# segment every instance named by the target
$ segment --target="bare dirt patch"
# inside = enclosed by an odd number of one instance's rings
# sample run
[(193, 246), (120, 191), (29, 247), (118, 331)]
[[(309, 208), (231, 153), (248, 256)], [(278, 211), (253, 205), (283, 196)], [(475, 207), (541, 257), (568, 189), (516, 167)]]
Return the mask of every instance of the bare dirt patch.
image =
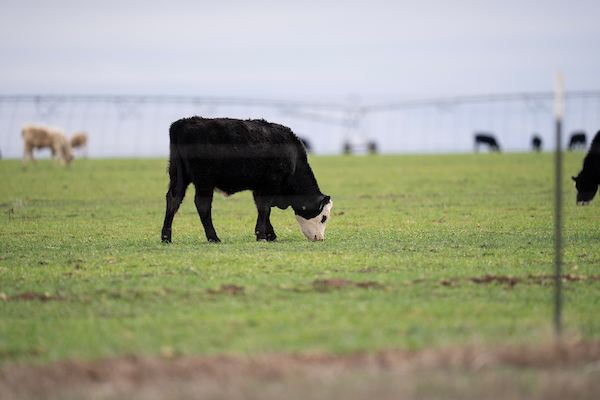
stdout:
[(212, 290), (208, 290), (207, 293), (212, 294), (227, 294), (237, 296), (235, 295), (240, 295), (244, 293), (244, 287), (232, 284), (222, 284), (220, 288), (221, 289)]
[(54, 296), (48, 293), (25, 292), (25, 293), (18, 294), (14, 296), (10, 297), (10, 299), (7, 298), (5, 301), (10, 301), (8, 300), (17, 301), (29, 301), (33, 300), (48, 301), (61, 301), (66, 300), (62, 297)]
[(342, 289), (347, 287), (372, 288), (379, 288), (383, 286), (375, 282), (357, 282), (340, 278), (332, 278), (330, 279), (315, 280), (313, 283), (313, 287), (318, 291), (326, 291), (330, 289)]
[(5, 365), (0, 368), (0, 398), (5, 400), (24, 399), (236, 399), (426, 399), (598, 399), (600, 395), (600, 341), (534, 347), (514, 346), (488, 350), (474, 347), (415, 351), (396, 350), (346, 355), (320, 354), (272, 354), (245, 356), (131, 357), (91, 361), (66, 361), (43, 365)]
[[(541, 275), (528, 275), (523, 277), (501, 276), (491, 274), (481, 277), (455, 277), (442, 279), (439, 283), (444, 286), (454, 286), (454, 282), (465, 281), (477, 284), (488, 284), (495, 283), (513, 288), (517, 283), (532, 284), (540, 285), (553, 283), (555, 279), (555, 275), (551, 274)], [(561, 281), (565, 283), (570, 282), (586, 282), (584, 281), (596, 282), (600, 281), (600, 276), (591, 275), (585, 276), (587, 275), (566, 274), (561, 276)], [(412, 282), (417, 284), (417, 281)]]
[[(460, 287), (459, 283), (466, 282), (480, 285), (495, 284), (503, 287), (508, 290), (513, 289), (517, 284), (536, 285), (544, 285), (553, 284), (555, 278), (553, 274), (541, 275), (529, 275), (520, 277), (504, 276), (490, 274), (480, 277), (454, 277), (444, 278), (437, 281), (439, 285), (453, 288)], [(354, 281), (342, 278), (317, 279), (311, 283), (312, 288), (319, 292), (327, 292), (331, 290), (339, 290), (352, 288), (373, 289), (377, 290), (394, 288), (394, 285), (385, 285), (372, 281)], [(0, 293), (0, 300), (7, 301), (70, 301), (64, 294), (56, 295), (45, 293), (26, 292), (10, 296)], [(222, 284), (219, 288), (206, 290), (205, 293), (212, 295), (230, 295), (237, 296), (245, 294), (245, 288), (234, 284)], [(600, 282), (600, 276), (594, 275), (588, 275), (566, 274), (561, 277), (562, 282), (571, 283)], [(116, 289), (111, 291), (104, 289), (95, 292), (96, 294), (109, 296), (114, 298), (131, 297), (138, 293), (136, 290), (126, 290)], [(403, 283), (406, 286), (434, 280), (426, 276)], [(160, 295), (176, 293), (176, 289), (164, 289), (154, 295)], [(157, 276), (162, 274), (146, 274), (138, 276), (143, 277)], [(68, 276), (74, 274), (69, 271)]]

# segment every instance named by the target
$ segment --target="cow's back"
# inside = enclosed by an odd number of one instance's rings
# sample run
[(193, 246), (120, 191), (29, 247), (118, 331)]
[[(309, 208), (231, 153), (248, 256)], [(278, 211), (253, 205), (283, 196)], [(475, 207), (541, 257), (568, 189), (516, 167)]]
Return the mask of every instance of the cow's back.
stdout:
[(294, 172), (298, 159), (306, 156), (302, 143), (287, 127), (262, 120), (211, 119), (193, 117), (176, 121), (171, 126), (170, 131), (171, 153), (172, 163), (178, 158), (187, 176), (197, 185), (216, 187), (230, 194), (243, 190), (273, 191), (277, 193)]
[(22, 128), (22, 136), (24, 141), (30, 145), (35, 148), (50, 146), (52, 142), (51, 138), (47, 129), (38, 126), (32, 125), (24, 125)]
[(170, 127), (170, 140), (172, 144), (231, 145), (270, 144), (301, 144), (300, 140), (294, 135), (290, 129), (282, 125), (272, 123), (262, 120), (241, 120), (224, 118), (210, 119), (198, 117), (192, 117), (175, 121)]
[(48, 147), (53, 147), (58, 149), (61, 146), (66, 142), (66, 137), (60, 129), (56, 128), (32, 125), (25, 125), (22, 129), (23, 140), (28, 143), (37, 148)]

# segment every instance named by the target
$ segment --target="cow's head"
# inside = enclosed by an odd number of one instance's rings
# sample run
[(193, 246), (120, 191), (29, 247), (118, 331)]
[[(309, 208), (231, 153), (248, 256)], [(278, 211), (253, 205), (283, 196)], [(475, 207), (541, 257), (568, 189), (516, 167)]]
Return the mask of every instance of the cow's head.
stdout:
[(324, 233), (327, 222), (329, 219), (332, 203), (330, 196), (322, 195), (311, 201), (309, 201), (302, 205), (299, 209), (295, 209), (296, 217), (302, 232), (310, 241), (320, 241), (324, 240)]
[(577, 205), (588, 205), (594, 197), (597, 191), (598, 187), (598, 181), (589, 176), (582, 171), (577, 177), (571, 177), (575, 182), (575, 187), (577, 191)]
[(62, 143), (60, 147), (60, 152), (61, 152), (60, 156), (61, 160), (62, 163), (71, 164), (74, 158), (74, 151), (70, 143), (70, 142), (63, 138)]
[(68, 144), (64, 146), (63, 151), (65, 162), (68, 164), (72, 163), (74, 159), (74, 153), (73, 148), (69, 145)]

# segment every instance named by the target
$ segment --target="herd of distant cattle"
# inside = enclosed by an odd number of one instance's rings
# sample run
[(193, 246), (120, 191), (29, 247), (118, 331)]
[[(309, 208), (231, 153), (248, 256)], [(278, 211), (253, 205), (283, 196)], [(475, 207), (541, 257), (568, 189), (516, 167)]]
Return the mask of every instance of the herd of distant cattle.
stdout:
[[(475, 152), (478, 152), (480, 146), (487, 146), (490, 151), (500, 152), (500, 146), (498, 141), (493, 134), (487, 133), (476, 133), (474, 137)], [(582, 131), (576, 131), (570, 137), (569, 143), (567, 147), (570, 150), (578, 150), (585, 149), (587, 145), (586, 134)], [(539, 152), (542, 148), (542, 139), (538, 134), (533, 134), (531, 141), (531, 147), (533, 151)]]
[[(209, 242), (219, 242), (212, 220), (211, 211), (212, 198), (215, 191), (226, 196), (245, 190), (252, 191), (258, 214), (254, 232), (257, 241), (278, 241), (270, 219), (271, 207), (292, 208), (303, 234), (311, 241), (322, 241), (332, 206), (331, 197), (322, 193), (307, 159), (306, 144), (287, 127), (262, 120), (241, 120), (224, 118), (212, 119), (193, 117), (175, 121), (170, 128), (169, 186), (166, 198), (166, 210), (161, 236), (162, 242), (171, 242), (173, 220), (185, 195), (188, 186), (193, 183), (195, 187), (195, 204)], [(87, 157), (87, 134), (81, 131), (68, 139), (62, 130), (38, 125), (26, 125), (21, 129), (24, 143), (23, 163), (26, 167), (29, 158), (36, 164), (33, 149), (50, 148), (52, 155), (52, 163), (57, 155), (62, 164), (70, 164), (74, 158), (74, 149), (80, 148)], [(573, 178), (577, 192), (577, 205), (587, 205), (593, 199), (600, 183), (600, 130), (594, 137), (579, 174)], [(478, 132), (475, 136), (475, 152), (483, 144), (493, 151), (500, 152), (500, 146), (494, 135)], [(572, 150), (587, 147), (585, 132), (576, 132), (571, 136), (568, 148)], [(533, 135), (531, 144), (534, 151), (541, 151), (543, 140), (537, 135)]]

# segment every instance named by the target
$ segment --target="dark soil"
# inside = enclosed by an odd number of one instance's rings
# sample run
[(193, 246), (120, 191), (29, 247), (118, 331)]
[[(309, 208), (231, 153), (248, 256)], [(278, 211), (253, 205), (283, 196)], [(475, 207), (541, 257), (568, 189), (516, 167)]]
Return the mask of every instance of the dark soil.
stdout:
[(268, 354), (252, 356), (194, 356), (178, 357), (170, 352), (164, 352), (164, 357), (131, 357), (90, 361), (71, 360), (44, 365), (5, 365), (0, 368), (0, 399), (259, 399), (263, 400), (280, 399), (477, 399), (600, 399), (600, 341), (534, 347), (514, 346), (489, 350), (477, 347), (423, 350), (419, 351), (389, 350), (373, 353), (343, 355), (323, 354)]
[[(488, 275), (481, 277), (455, 277), (439, 279), (435, 283), (449, 288), (460, 287), (460, 284), (466, 282), (481, 285), (493, 284), (503, 286), (505, 290), (511, 290), (517, 285), (549, 285), (554, 284), (555, 276), (548, 273), (548, 275), (530, 275), (519, 277)], [(322, 292), (355, 288), (379, 290), (394, 288), (392, 286), (387, 286), (371, 281), (354, 281), (341, 278), (318, 279), (312, 282), (312, 288), (317, 291)], [(63, 294), (58, 295), (47, 293), (24, 292), (9, 297), (1, 294), (0, 300), (7, 302), (12, 301), (71, 301)], [(219, 289), (209, 289), (205, 292), (210, 295), (244, 295), (246, 288), (233, 284), (222, 284)], [(561, 277), (562, 282), (583, 284), (587, 282), (600, 282), (600, 276), (592, 275), (587, 275), (566, 274)], [(112, 297), (119, 298), (127, 294), (127, 290), (123, 291), (119, 290), (111, 291), (103, 289), (96, 292), (98, 294), (105, 294)], [(411, 281), (405, 282), (404, 285), (411, 285), (431, 281), (431, 278), (422, 277)], [(175, 289), (165, 289), (164, 293), (175, 293)], [(143, 277), (156, 276), (156, 274), (146, 274), (138, 276)], [(70, 271), (69, 276), (74, 275)]]

